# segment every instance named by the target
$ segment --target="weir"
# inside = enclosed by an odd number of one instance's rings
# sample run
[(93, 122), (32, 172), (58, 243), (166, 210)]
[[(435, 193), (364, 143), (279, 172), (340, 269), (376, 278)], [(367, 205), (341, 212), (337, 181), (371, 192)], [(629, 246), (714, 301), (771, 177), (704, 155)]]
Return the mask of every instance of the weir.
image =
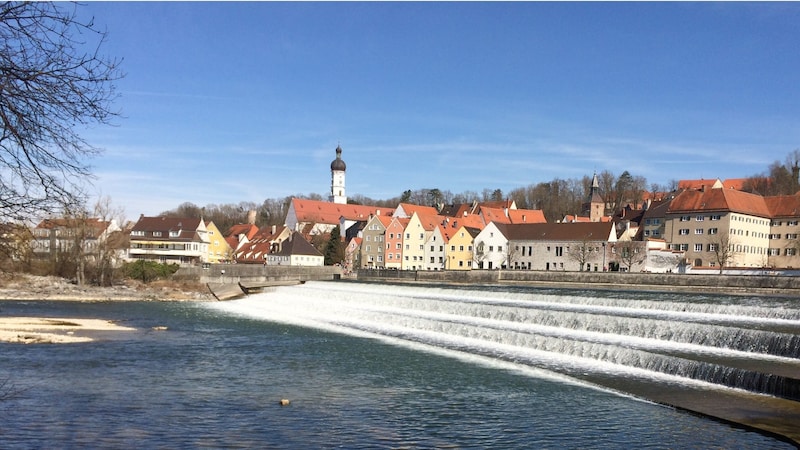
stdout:
[(461, 288), (357, 283), (310, 282), (300, 286), (270, 288), (270, 292), (253, 295), (245, 299), (215, 304), (215, 308), (256, 318), (382, 339), (398, 345), (412, 344), (475, 355), (549, 371), (596, 385), (753, 427), (800, 442), (800, 308), (790, 299), (772, 299), (766, 304), (743, 305), (726, 297), (628, 293), (636, 298), (574, 290)]

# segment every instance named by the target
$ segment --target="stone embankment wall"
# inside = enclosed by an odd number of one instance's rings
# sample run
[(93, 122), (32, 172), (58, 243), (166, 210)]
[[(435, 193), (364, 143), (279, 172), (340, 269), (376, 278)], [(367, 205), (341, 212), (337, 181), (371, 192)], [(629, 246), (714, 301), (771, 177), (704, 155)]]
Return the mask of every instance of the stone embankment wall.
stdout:
[(517, 271), (507, 270), (435, 271), (359, 270), (358, 279), (364, 281), (393, 281), (443, 282), (485, 284), (490, 283), (516, 283), (536, 285), (550, 285), (586, 288), (606, 288), (649, 289), (700, 292), (713, 292), (767, 294), (800, 296), (800, 277), (772, 275), (704, 275), (602, 272)]
[(289, 266), (271, 266), (240, 264), (212, 264), (206, 268), (198, 267), (181, 267), (172, 278), (177, 279), (187, 279), (204, 283), (237, 284), (254, 284), (276, 282), (302, 282), (316, 280), (331, 280), (341, 278), (342, 271), (340, 267), (327, 266), (319, 267)]

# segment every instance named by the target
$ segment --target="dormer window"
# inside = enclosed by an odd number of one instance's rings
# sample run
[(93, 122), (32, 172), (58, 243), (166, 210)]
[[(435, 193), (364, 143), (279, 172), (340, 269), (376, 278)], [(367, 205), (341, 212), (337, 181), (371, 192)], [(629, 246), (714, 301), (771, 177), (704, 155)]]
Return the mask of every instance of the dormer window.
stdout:
[(173, 238), (176, 238), (180, 236), (180, 231), (170, 231), (169, 235)]

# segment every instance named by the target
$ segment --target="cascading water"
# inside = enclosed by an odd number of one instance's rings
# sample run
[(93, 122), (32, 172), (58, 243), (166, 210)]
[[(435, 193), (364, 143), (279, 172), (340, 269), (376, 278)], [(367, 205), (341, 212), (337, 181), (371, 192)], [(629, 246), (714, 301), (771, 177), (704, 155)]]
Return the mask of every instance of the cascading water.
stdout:
[(646, 383), (688, 384), (695, 383), (716, 388), (732, 388), (794, 401), (800, 400), (800, 309), (788, 303), (763, 306), (733, 304), (730, 300), (697, 297), (684, 301), (675, 296), (665, 301), (617, 298), (613, 294), (597, 297), (581, 291), (563, 291), (528, 289), (447, 288), (398, 285), (331, 282), (313, 282), (300, 286), (284, 287), (236, 301), (214, 304), (219, 309), (274, 321), (384, 339), (400, 344), (411, 343), (475, 354), (559, 373), (588, 382), (647, 397)]

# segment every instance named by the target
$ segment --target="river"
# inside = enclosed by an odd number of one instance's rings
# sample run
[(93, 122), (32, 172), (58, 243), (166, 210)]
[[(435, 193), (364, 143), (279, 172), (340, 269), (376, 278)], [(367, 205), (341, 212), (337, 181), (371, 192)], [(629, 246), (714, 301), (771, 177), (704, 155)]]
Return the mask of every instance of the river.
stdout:
[[(752, 351), (732, 348), (747, 340), (794, 337), (799, 314), (786, 299), (747, 299), (723, 296), (679, 296), (675, 294), (625, 293), (523, 288), (444, 288), (337, 282), (312, 282), (220, 303), (118, 302), (0, 302), (0, 315), (102, 318), (139, 329), (135, 332), (94, 333), (95, 342), (65, 345), (0, 344), (0, 390), (16, 394), (0, 402), (0, 445), (4, 448), (96, 448), (145, 447), (178, 448), (612, 448), (794, 448), (771, 435), (641, 399), (606, 381), (654, 379), (649, 385), (689, 385), (704, 392), (719, 389), (743, 392), (743, 388), (711, 385), (695, 376), (684, 379), (677, 368), (655, 370), (644, 354), (657, 354), (657, 367), (669, 367), (672, 359), (708, 359), (746, 374), (762, 361), (788, 381), (798, 359), (791, 348), (745, 357)], [(688, 329), (732, 328), (751, 330), (728, 343), (724, 337), (710, 338), (702, 345), (685, 341), (697, 338)], [(778, 397), (795, 395), (791, 386), (778, 389)], [(660, 343), (655, 334), (675, 337)]]

